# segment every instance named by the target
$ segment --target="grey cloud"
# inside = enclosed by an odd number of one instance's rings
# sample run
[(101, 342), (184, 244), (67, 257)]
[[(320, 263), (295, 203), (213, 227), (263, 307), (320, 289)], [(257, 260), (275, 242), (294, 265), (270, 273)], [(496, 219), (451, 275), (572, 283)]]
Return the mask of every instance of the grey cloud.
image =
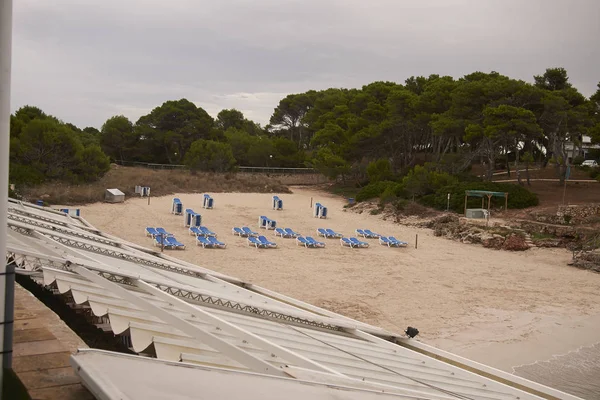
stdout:
[(375, 80), (403, 81), (409, 76), (435, 74), (458, 76), (478, 70), (493, 70), (528, 81), (548, 67), (565, 66), (573, 83), (586, 95), (593, 93), (600, 77), (596, 68), (600, 60), (598, 16), (600, 12), (600, 1), (590, 0), (545, 2), (541, 0), (435, 0), (421, 1), (381, 0), (377, 1), (339, 0), (246, 0), (210, 1), (106, 0), (102, 2), (15, 0), (13, 74), (13, 110), (25, 104), (37, 104), (46, 111), (75, 124), (99, 126), (111, 115), (122, 113), (134, 120), (166, 100), (186, 97), (214, 115), (222, 108), (238, 108), (259, 122), (266, 123), (278, 101), (288, 93), (331, 87), (357, 87)]

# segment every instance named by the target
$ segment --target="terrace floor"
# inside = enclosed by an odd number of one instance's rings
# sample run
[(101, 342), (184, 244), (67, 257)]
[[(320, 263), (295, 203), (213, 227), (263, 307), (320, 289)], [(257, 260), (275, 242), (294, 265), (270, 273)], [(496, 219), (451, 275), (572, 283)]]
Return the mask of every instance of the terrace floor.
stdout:
[(75, 373), (69, 363), (70, 354), (77, 352), (77, 348), (86, 348), (85, 344), (59, 317), (19, 284), (15, 282), (15, 314), (13, 348), (13, 370), (24, 385), (33, 400), (93, 400), (94, 398), (86, 388), (81, 385), (79, 377)]

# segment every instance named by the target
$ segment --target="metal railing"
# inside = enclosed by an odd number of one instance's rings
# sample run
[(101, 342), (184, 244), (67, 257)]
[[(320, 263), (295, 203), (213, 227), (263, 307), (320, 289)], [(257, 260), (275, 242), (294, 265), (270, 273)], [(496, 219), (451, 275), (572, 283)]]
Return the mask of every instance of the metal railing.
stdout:
[[(300, 168), (278, 167), (260, 167), (238, 166), (236, 168), (237, 172), (248, 173), (282, 174), (292, 174), (296, 175), (301, 174), (320, 174), (315, 168)], [(130, 161), (116, 160), (115, 163), (122, 166), (140, 167), (152, 169), (173, 170), (185, 170), (189, 169), (186, 165), (150, 163)]]
[(119, 165), (126, 166), (131, 166), (147, 168), (152, 169), (167, 169), (171, 170), (175, 169), (180, 170), (188, 169), (186, 165), (170, 164), (162, 164), (154, 163), (138, 162), (132, 161), (116, 160), (115, 163)]
[(319, 172), (312, 168), (297, 168), (275, 167), (255, 167), (237, 166), (238, 172), (251, 173), (258, 173), (281, 174), (318, 174)]

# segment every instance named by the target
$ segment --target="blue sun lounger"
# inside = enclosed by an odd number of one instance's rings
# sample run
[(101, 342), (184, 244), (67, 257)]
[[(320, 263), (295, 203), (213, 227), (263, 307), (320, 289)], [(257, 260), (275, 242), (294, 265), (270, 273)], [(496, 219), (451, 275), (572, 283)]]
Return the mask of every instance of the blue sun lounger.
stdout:
[(318, 236), (324, 237), (328, 237), (328, 233), (327, 233), (326, 229), (322, 228), (318, 228), (317, 231)]
[(259, 248), (266, 248), (267, 246), (256, 238), (257, 237), (249, 236), (247, 239), (249, 246), (253, 246), (258, 249)]
[(215, 237), (212, 236), (207, 238), (210, 243), (215, 247), (224, 249), (226, 246), (226, 244), (220, 241)]
[(213, 232), (205, 226), (200, 226), (199, 229), (201, 231), (201, 235), (207, 237), (217, 237), (217, 234)]
[(336, 232), (331, 229), (327, 228), (326, 231), (328, 235), (327, 237), (332, 238), (341, 238), (344, 236), (341, 234)]
[(317, 241), (313, 238), (309, 236), (305, 237), (305, 239), (309, 244), (312, 247), (323, 248), (327, 245), (325, 243), (318, 241)]
[(204, 194), (203, 208), (208, 209), (212, 209), (214, 204), (214, 199), (208, 194)]
[(392, 236), (389, 236), (388, 239), (389, 240), (395, 244), (396, 246), (400, 247), (404, 247), (408, 246), (408, 243), (403, 241), (401, 241)]
[(292, 236), (287, 233), (283, 228), (276, 228), (274, 232), (275, 236), (278, 236), (284, 238), (291, 238)]
[(368, 236), (366, 237), (373, 238), (379, 238), (381, 235), (377, 233), (375, 233), (368, 229), (365, 229), (364, 231)]
[(233, 235), (236, 235), (242, 237), (247, 237), (248, 235), (248, 234), (244, 232), (241, 228), (237, 227), (233, 227), (232, 230)]
[(146, 227), (146, 236), (152, 237), (153, 238), (158, 235), (159, 235), (155, 228), (151, 227)]
[(287, 234), (283, 228), (276, 228), (274, 231), (274, 235), (276, 236), (283, 237), (287, 236)]
[(381, 236), (379, 239), (379, 243), (382, 245), (384, 245), (390, 247), (394, 246), (394, 243), (391, 241), (385, 236)]
[(247, 227), (242, 227), (241, 229), (245, 232), (247, 236), (252, 237), (257, 237), (259, 235), (256, 231), (255, 233), (251, 228)]
[(356, 229), (356, 233), (358, 236), (366, 238), (370, 236), (362, 229)]
[(266, 246), (272, 248), (276, 248), (277, 246), (277, 244), (268, 240), (266, 237), (261, 235), (258, 238), (259, 241)]
[(302, 235), (298, 233), (293, 230), (294, 229), (288, 228), (286, 228), (284, 229), (287, 234), (294, 238), (301, 236)]
[(158, 235), (164, 235), (166, 237), (174, 236), (174, 235), (168, 232), (163, 228), (161, 227), (157, 227), (156, 230)]
[(300, 236), (296, 238), (296, 242), (298, 246), (310, 247), (309, 243), (308, 242), (304, 237)]
[(193, 236), (198, 236), (202, 234), (202, 233), (198, 227), (193, 226), (189, 228), (190, 235)]
[(182, 209), (183, 205), (180, 199), (178, 198), (173, 198), (172, 209), (172, 213), (176, 215), (181, 215), (182, 213)]
[(162, 236), (157, 236), (155, 237), (154, 238), (154, 243), (156, 247), (163, 247), (163, 245), (165, 249), (171, 249), (172, 247), (172, 245), (166, 241), (166, 237), (164, 240)]
[(170, 243), (169, 244), (172, 248), (184, 250), (186, 246), (182, 243), (177, 240), (174, 236), (173, 236), (166, 237), (166, 243)]
[(201, 236), (197, 236), (196, 246), (201, 246), (204, 248), (210, 248), (214, 247), (213, 243), (210, 242), (207, 237)]
[(349, 239), (354, 245), (354, 247), (369, 247), (369, 243), (361, 241), (358, 238), (354, 237), (350, 237)]
[(352, 248), (356, 246), (347, 238), (342, 237), (341, 239), (340, 237), (340, 242), (342, 247), (348, 247)]

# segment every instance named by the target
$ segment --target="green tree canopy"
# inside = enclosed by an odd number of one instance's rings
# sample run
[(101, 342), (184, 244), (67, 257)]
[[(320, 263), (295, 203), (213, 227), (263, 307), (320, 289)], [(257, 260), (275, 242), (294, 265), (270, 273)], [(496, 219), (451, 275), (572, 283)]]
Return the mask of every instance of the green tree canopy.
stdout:
[(155, 108), (147, 115), (140, 117), (136, 124), (135, 134), (140, 138), (143, 151), (143, 158), (149, 161), (161, 163), (181, 163), (192, 143), (200, 139), (208, 140), (221, 138), (222, 134), (215, 129), (212, 117), (203, 109), (186, 99), (174, 101), (168, 101)]
[(126, 117), (122, 115), (118, 115), (110, 118), (103, 124), (100, 134), (100, 143), (102, 150), (114, 160), (118, 160), (127, 161), (132, 159), (136, 149), (136, 145), (138, 141), (138, 137), (134, 133), (132, 122)]
[(48, 180), (60, 180), (72, 182), (84, 182), (96, 180), (103, 176), (110, 166), (109, 159), (102, 151), (98, 145), (85, 143), (82, 139), (83, 132), (71, 124), (61, 122), (56, 118), (45, 114), (37, 107), (27, 106), (18, 110), (11, 118), (10, 181), (19, 184), (36, 184)]
[(233, 155), (232, 148), (228, 143), (224, 143), (211, 140), (200, 139), (192, 143), (189, 150), (186, 155), (185, 159), (185, 163), (190, 169), (215, 172), (223, 172), (230, 171), (234, 166), (236, 161)]

